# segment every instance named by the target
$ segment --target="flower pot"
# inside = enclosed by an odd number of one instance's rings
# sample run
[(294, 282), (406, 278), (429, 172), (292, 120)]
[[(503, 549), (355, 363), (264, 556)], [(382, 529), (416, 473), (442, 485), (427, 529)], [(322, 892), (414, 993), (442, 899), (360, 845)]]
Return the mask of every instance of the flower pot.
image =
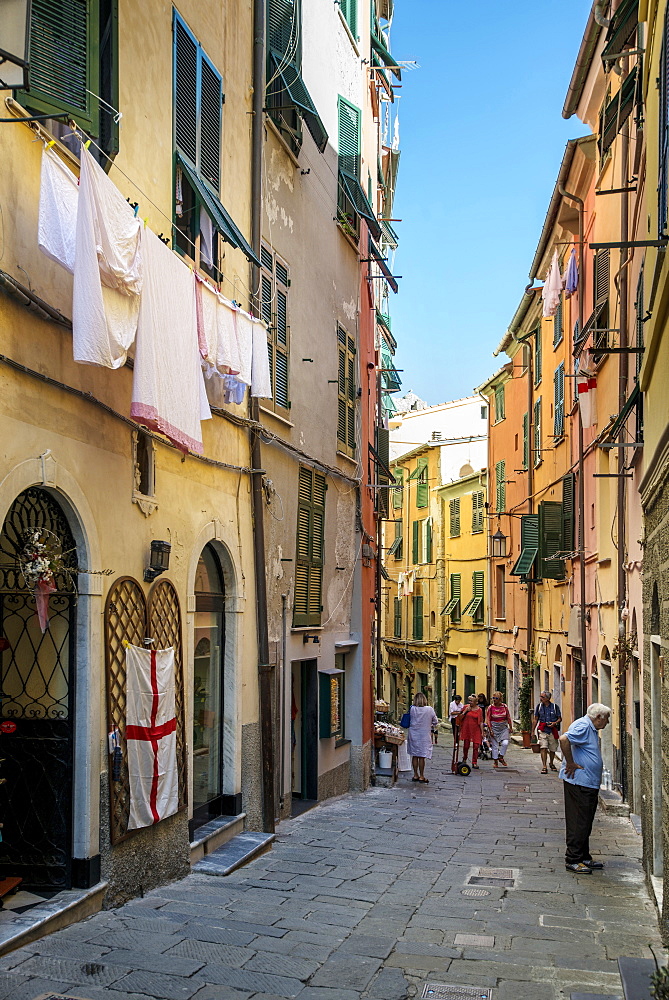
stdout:
[(523, 748), (530, 748), (531, 744), (531, 732), (529, 731), (523, 730), (522, 733), (523, 744)]

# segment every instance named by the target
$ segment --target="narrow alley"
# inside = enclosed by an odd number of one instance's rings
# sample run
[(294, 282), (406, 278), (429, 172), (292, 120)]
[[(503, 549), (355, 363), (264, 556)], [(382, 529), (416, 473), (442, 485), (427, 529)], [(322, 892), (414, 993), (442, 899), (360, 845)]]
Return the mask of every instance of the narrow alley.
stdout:
[(538, 756), (512, 749), (508, 768), (495, 771), (487, 761), (467, 779), (450, 773), (450, 748), (439, 746), (429, 767), (429, 785), (417, 786), (404, 777), (394, 789), (378, 788), (334, 799), (280, 825), (273, 849), (226, 878), (195, 874), (42, 939), (0, 960), (0, 1000), (29, 1000), (51, 991), (77, 998), (119, 1000), (246, 1000), (299, 997), (303, 1000), (389, 1000), (452, 993), (424, 992), (429, 983), (484, 988), (458, 992), (458, 998), (492, 996), (493, 1000), (582, 1000), (582, 995), (622, 996), (617, 960), (621, 956), (652, 958), (651, 947), (662, 956), (655, 911), (646, 891), (640, 861), (641, 839), (628, 819), (597, 813), (592, 854), (607, 861), (604, 871), (578, 877), (564, 871), (562, 786), (556, 774), (541, 776)]

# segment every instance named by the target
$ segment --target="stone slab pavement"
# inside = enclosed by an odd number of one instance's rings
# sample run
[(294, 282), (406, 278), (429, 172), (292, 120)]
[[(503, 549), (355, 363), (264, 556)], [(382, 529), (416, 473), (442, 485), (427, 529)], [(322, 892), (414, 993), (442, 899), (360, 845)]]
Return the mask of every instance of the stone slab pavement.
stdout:
[(620, 956), (652, 957), (651, 946), (662, 955), (655, 911), (645, 889), (640, 860), (641, 842), (629, 820), (597, 814), (593, 847), (606, 861), (605, 871), (578, 877), (564, 870), (562, 785), (555, 773), (541, 777), (539, 756), (511, 748), (508, 768), (494, 771), (490, 761), (466, 778), (450, 774), (450, 748), (439, 746), (426, 770), (430, 784), (415, 784), (405, 775), (394, 789), (378, 788), (332, 800), (280, 825), (273, 849), (227, 878), (194, 873), (115, 910), (101, 913), (0, 959), (0, 1000), (29, 1000), (50, 991), (88, 1000), (272, 1000), (395, 1000), (422, 995), (426, 983), (493, 987), (493, 1000), (569, 1000), (571, 993), (622, 995), (616, 960)]

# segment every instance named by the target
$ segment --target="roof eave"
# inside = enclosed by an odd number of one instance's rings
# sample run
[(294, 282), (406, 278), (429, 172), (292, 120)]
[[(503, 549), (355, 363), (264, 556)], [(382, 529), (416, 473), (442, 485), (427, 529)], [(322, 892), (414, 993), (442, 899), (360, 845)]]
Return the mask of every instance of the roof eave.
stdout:
[(592, 6), (567, 92), (562, 112), (562, 117), (567, 119), (573, 116), (580, 102), (587, 77), (591, 67), (601, 28), (595, 19), (595, 8), (598, 0), (594, 1)]

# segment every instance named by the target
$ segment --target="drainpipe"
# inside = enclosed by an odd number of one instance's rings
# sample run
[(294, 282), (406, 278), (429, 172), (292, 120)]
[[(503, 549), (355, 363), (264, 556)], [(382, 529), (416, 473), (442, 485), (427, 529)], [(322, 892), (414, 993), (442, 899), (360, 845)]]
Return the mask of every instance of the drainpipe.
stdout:
[[(585, 546), (584, 436), (580, 404), (578, 410), (578, 499), (579, 521), (578, 549), (579, 555), (581, 667), (580, 672), (573, 671), (572, 698), (575, 718), (580, 714), (583, 699), (582, 682), (583, 668), (587, 669), (586, 587)], [(583, 330), (584, 318), (584, 203), (580, 197), (567, 191), (560, 183), (558, 190), (562, 196), (576, 203), (578, 214), (579, 273), (578, 315), (579, 331)]]
[[(375, 639), (375, 673), (373, 679), (373, 703), (376, 698), (376, 672), (382, 665), (382, 633), (383, 619), (382, 590), (383, 526), (383, 519), (379, 516), (376, 521), (376, 546), (375, 583), (376, 612), (375, 619), (376, 634)], [(376, 414), (375, 425), (380, 425), (382, 409), (382, 372), (378, 371), (376, 377)], [(366, 529), (363, 516), (362, 498), (361, 494), (361, 518), (363, 533)], [(376, 506), (378, 511), (380, 504), (379, 489), (376, 490)], [(389, 508), (391, 501), (390, 488), (387, 490), (387, 503)], [(377, 486), (379, 477), (377, 465)], [(374, 761), (374, 753), (372, 749), (372, 758)], [(363, 663), (363, 677), (365, 672)], [(375, 440), (375, 445), (379, 443)]]
[[(256, 470), (252, 475), (253, 538), (256, 598), (260, 730), (262, 773), (262, 822), (264, 832), (275, 832), (274, 763), (272, 685), (272, 666), (269, 662), (269, 645), (267, 615), (267, 599), (262, 472)], [(255, 254), (260, 257), (262, 207), (262, 162), (263, 114), (265, 79), (264, 37), (265, 31), (265, 0), (253, 0), (253, 93), (251, 179), (251, 217), (252, 243)], [(252, 470), (262, 469), (261, 443), (257, 427), (259, 421), (259, 406), (257, 397), (251, 397), (249, 405), (250, 415), (255, 424), (250, 431), (251, 459)], [(252, 264), (251, 273), (251, 287), (256, 290), (259, 285), (259, 268)], [(259, 315), (257, 291), (254, 296), (254, 311)]]
[(596, 23), (603, 27), (608, 28), (610, 24), (610, 19), (603, 16), (603, 11), (608, 5), (608, 0), (599, 0), (595, 5), (593, 13)]
[[(618, 696), (620, 753), (620, 780), (623, 799), (627, 796), (627, 759), (626, 736), (627, 706), (627, 664), (625, 652), (626, 619), (621, 615), (627, 599), (627, 580), (624, 566), (625, 558), (625, 517), (626, 481), (623, 476), (625, 469), (625, 448), (619, 447), (618, 453), (617, 508), (617, 603), (619, 622)], [(629, 357), (624, 351), (628, 344), (628, 270), (626, 258), (630, 251), (623, 248), (620, 252), (620, 301), (619, 346), (624, 350), (619, 355), (619, 368), (618, 413), (625, 404), (627, 392)], [(621, 184), (625, 189), (628, 185), (629, 151), (629, 125), (625, 124), (621, 137)], [(621, 196), (621, 242), (625, 243), (629, 238), (629, 195), (625, 190)], [(625, 437), (624, 428), (621, 428), (618, 441), (622, 443)]]

